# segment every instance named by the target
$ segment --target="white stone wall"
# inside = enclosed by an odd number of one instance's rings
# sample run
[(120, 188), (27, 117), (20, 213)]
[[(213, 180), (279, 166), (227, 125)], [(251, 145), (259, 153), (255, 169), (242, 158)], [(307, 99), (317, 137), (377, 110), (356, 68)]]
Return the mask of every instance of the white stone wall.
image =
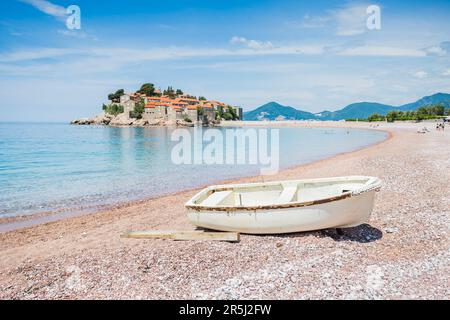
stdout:
[(189, 108), (186, 112), (187, 117), (193, 122), (197, 122), (198, 120), (198, 111), (196, 110), (189, 110)]
[(121, 104), (123, 105), (124, 109), (124, 113), (126, 118), (128, 119), (129, 117), (130, 112), (134, 110), (135, 104), (135, 102), (131, 100), (129, 100), (122, 103)]

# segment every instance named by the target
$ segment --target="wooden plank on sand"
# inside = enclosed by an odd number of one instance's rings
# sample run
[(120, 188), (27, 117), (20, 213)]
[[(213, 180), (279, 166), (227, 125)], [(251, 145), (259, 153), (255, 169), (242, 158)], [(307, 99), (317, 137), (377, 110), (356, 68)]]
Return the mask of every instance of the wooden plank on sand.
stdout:
[(233, 232), (214, 232), (192, 231), (129, 231), (120, 236), (123, 238), (146, 239), (169, 239), (177, 241), (204, 240), (216, 241), (239, 242), (240, 240), (240, 234)]

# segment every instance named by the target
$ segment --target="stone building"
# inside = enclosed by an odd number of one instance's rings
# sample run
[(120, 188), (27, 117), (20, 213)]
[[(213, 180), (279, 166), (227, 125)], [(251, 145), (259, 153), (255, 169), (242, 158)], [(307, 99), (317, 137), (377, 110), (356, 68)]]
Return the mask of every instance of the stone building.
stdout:
[(170, 109), (168, 105), (166, 104), (157, 103), (153, 102), (147, 102), (145, 106), (145, 112), (144, 110), (143, 118), (150, 121), (157, 120), (168, 120), (168, 109)]
[(182, 120), (183, 118), (183, 109), (180, 107), (176, 106), (172, 106), (172, 107), (167, 108), (167, 112), (168, 120), (171, 121)]
[(196, 106), (188, 106), (186, 109), (186, 114), (187, 118), (191, 120), (194, 123), (198, 121), (199, 119), (198, 111), (198, 107)]
[(216, 120), (216, 113), (214, 107), (209, 103), (204, 103), (202, 107), (202, 113), (203, 115), (202, 119), (204, 123), (210, 123)]
[[(183, 95), (173, 98), (163, 95), (153, 96), (149, 96), (139, 93), (132, 93), (126, 94), (120, 97), (120, 103), (124, 108), (124, 116), (129, 118), (130, 112), (134, 110), (136, 104), (140, 99), (144, 99), (145, 103), (143, 118), (149, 121), (159, 120), (170, 121), (189, 119), (194, 123), (198, 122), (207, 123), (215, 122), (217, 112), (225, 112), (228, 106), (222, 102), (211, 100), (212, 101), (200, 100), (190, 95)], [(233, 107), (240, 119), (242, 119), (242, 108)]]
[(156, 119), (156, 116), (155, 103), (151, 102), (147, 102), (145, 106), (144, 112), (142, 116), (144, 120), (152, 121)]
[(121, 104), (124, 108), (124, 115), (128, 120), (130, 117), (130, 112), (132, 112), (134, 110), (135, 106), (135, 102), (132, 96), (128, 94), (127, 94), (120, 96), (120, 106)]

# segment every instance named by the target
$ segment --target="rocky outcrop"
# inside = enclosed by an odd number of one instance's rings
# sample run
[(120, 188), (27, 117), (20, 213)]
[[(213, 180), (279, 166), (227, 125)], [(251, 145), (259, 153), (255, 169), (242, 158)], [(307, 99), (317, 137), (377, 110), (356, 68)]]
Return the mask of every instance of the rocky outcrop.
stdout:
[(133, 125), (134, 121), (136, 121), (136, 119), (134, 119), (130, 118), (123, 113), (112, 118), (109, 124), (109, 125), (116, 126), (128, 126)]
[(78, 125), (89, 125), (93, 124), (93, 120), (88, 118), (80, 118), (82, 119), (78, 119), (71, 122), (71, 124)]
[(151, 126), (166, 126), (166, 122), (164, 120), (160, 119), (158, 120), (153, 120), (149, 121), (148, 125)]
[(102, 112), (102, 113), (98, 115), (93, 118), (83, 118), (72, 121), (71, 124), (78, 125), (108, 125), (114, 117), (114, 116)]
[(100, 125), (108, 125), (114, 117), (111, 115), (107, 114), (104, 112), (102, 112), (102, 113), (98, 115), (91, 120), (93, 120), (93, 124)]
[(149, 125), (149, 121), (145, 119), (138, 119), (134, 120), (132, 125), (135, 126), (145, 126)]
[(188, 127), (192, 127), (195, 125), (191, 122), (189, 122), (182, 120), (177, 120), (175, 124), (177, 126)]
[(161, 119), (157, 120), (135, 119), (127, 117), (124, 113), (119, 115), (115, 116), (102, 112), (102, 113), (92, 118), (83, 118), (72, 121), (71, 124), (78, 125), (98, 125), (121, 126), (136, 126), (140, 127), (147, 126), (170, 126), (189, 127), (193, 127), (194, 123), (183, 120), (165, 120)]

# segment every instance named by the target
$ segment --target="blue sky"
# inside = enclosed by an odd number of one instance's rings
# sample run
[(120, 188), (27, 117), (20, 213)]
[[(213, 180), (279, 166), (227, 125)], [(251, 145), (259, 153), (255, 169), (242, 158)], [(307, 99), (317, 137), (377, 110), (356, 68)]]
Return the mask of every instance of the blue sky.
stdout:
[[(151, 82), (162, 88), (172, 85), (194, 95), (201, 95), (244, 107), (247, 111), (271, 100), (312, 112), (338, 109), (352, 102), (371, 101), (392, 104), (403, 104), (436, 92), (450, 92), (450, 1), (241, 1), (183, 1), (119, 0), (115, 1), (57, 0), (2, 0), (0, 6), (0, 121), (65, 121), (98, 113), (108, 93), (116, 89), (135, 90), (144, 82)], [(81, 30), (69, 30), (66, 26), (65, 8), (73, 4), (81, 8)], [(368, 5), (378, 5), (381, 10), (381, 30), (369, 30), (366, 25)]]

